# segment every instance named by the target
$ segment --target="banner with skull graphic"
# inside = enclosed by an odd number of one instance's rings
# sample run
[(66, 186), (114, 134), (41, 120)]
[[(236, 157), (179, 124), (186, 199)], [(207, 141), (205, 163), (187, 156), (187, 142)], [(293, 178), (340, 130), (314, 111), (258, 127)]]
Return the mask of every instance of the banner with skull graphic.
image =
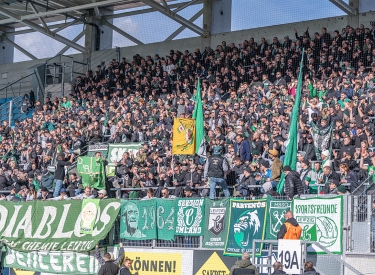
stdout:
[[(224, 255), (229, 256), (241, 256), (243, 252), (247, 252), (252, 253), (253, 245), (253, 240), (258, 239), (263, 240), (264, 238), (266, 225), (267, 205), (267, 200), (248, 200), (230, 199), (230, 213), (228, 233), (224, 251)], [(259, 255), (261, 254), (262, 245), (258, 242), (256, 245), (256, 254)]]

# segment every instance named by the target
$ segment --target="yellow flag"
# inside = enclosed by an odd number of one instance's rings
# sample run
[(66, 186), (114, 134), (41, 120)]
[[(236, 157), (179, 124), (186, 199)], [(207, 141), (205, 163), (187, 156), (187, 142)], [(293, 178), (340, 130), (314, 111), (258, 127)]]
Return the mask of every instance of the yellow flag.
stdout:
[(173, 133), (172, 148), (172, 154), (176, 154), (195, 155), (195, 119), (175, 118), (174, 119)]

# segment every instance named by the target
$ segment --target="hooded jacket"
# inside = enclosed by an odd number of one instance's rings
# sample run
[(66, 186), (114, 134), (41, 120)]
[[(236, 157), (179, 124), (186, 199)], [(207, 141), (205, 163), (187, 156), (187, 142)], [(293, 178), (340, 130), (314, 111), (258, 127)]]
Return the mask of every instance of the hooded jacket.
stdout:
[(285, 191), (286, 196), (291, 199), (296, 195), (298, 194), (299, 195), (304, 194), (304, 191), (305, 189), (300, 178), (300, 176), (298, 172), (294, 171), (290, 171), (286, 177), (285, 180), (284, 193)]
[(253, 274), (258, 275), (259, 275), (259, 273), (256, 267), (252, 264), (250, 260), (240, 260), (236, 261), (234, 266), (232, 267), (230, 271), (230, 275), (234, 275), (233, 274), (234, 269), (240, 268), (244, 268), (253, 270), (256, 272)]
[[(290, 218), (281, 226), (277, 236), (277, 239), (283, 239), (285, 235), (286, 235), (288, 230), (288, 226), (290, 226), (299, 227), (299, 229), (302, 229), (298, 223), (295, 218)], [(289, 225), (287, 226), (286, 224), (288, 223)], [(299, 236), (298, 238), (295, 239), (299, 239)]]

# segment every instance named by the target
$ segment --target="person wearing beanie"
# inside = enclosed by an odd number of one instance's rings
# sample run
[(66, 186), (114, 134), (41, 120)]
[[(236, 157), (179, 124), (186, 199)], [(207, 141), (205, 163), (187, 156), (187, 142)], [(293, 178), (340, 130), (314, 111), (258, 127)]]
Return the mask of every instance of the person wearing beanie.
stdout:
[(284, 166), (283, 171), (285, 175), (284, 193), (285, 193), (289, 200), (292, 200), (295, 195), (300, 195), (305, 193), (305, 189), (300, 178), (300, 176), (298, 172), (297, 171), (293, 171), (290, 166), (286, 165), (288, 166)]
[(283, 165), (281, 160), (278, 157), (278, 151), (274, 149), (268, 151), (269, 153), (269, 158), (271, 159), (272, 163), (271, 169), (272, 173), (272, 178), (271, 176), (270, 181), (272, 184), (273, 189), (279, 182), (281, 176), (282, 170)]
[(203, 180), (205, 182), (208, 176), (209, 180), (210, 192), (209, 198), (214, 200), (216, 193), (216, 186), (217, 184), (221, 186), (223, 190), (225, 197), (229, 197), (230, 195), (226, 181), (226, 178), (228, 170), (228, 165), (226, 159), (221, 156), (221, 146), (215, 146), (213, 149), (213, 153), (208, 159), (205, 164)]

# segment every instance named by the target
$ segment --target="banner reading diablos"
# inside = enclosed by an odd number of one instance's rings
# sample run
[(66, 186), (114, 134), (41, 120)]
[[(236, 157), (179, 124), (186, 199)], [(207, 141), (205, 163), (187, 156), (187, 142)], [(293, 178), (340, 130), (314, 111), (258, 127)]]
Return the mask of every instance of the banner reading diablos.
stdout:
[(112, 227), (115, 220), (119, 212), (121, 204), (118, 200), (110, 199), (106, 200), (100, 200), (97, 210), (96, 217), (91, 234), (81, 234), (82, 200), (60, 201), (36, 201), (26, 202), (21, 204), (9, 202), (0, 203), (0, 240), (9, 247), (19, 251), (33, 251), (37, 250), (42, 251), (88, 251), (94, 248), (96, 244), (106, 236)]
[[(333, 197), (325, 198), (317, 197), (305, 199), (293, 199), (293, 209), (294, 217), (301, 226), (303, 230), (301, 236), (301, 240), (308, 241), (315, 241), (319, 243), (334, 254), (342, 254), (342, 227), (343, 205), (343, 196)], [(316, 254), (324, 253), (320, 248), (314, 245), (308, 247), (308, 253), (318, 253)]]
[(208, 248), (224, 248), (228, 228), (229, 212), (229, 207), (230, 199), (210, 200), (206, 199), (205, 216), (205, 224), (208, 225), (204, 227), (203, 247)]
[[(267, 204), (267, 200), (246, 200), (230, 199), (230, 219), (228, 233), (224, 251), (224, 255), (229, 256), (241, 256), (243, 252), (247, 252), (252, 253), (253, 239), (259, 239), (263, 241), (266, 224)], [(257, 255), (260, 255), (262, 246), (257, 242), (256, 249)]]
[(202, 197), (202, 199), (177, 199), (177, 205), (176, 220), (177, 224), (175, 230), (175, 235), (190, 236), (199, 236), (203, 235), (204, 217), (204, 210), (205, 201)]

